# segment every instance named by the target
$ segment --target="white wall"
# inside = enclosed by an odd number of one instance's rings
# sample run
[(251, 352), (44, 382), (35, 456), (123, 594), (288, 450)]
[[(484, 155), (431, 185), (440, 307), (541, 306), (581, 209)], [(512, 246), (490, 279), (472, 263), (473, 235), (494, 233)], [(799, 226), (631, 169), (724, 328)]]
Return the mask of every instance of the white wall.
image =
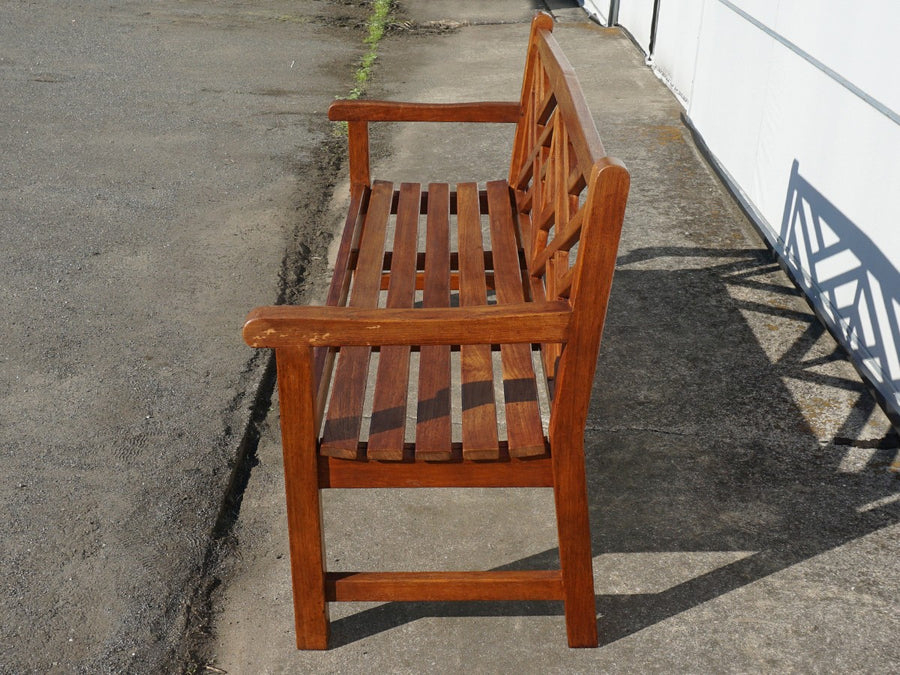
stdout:
[(660, 2), (657, 35), (653, 59), (657, 71), (669, 85), (684, 104), (691, 99), (696, 59), (705, 2), (701, 1), (692, 2)]
[(649, 48), (654, 0), (620, 0), (618, 12), (618, 23), (628, 30), (647, 55)]
[[(896, 0), (784, 0), (778, 3), (767, 0), (661, 0), (652, 64), (683, 101), (690, 119), (720, 166), (758, 217), (758, 224), (793, 271), (816, 306), (895, 410), (900, 410), (900, 121), (900, 85), (893, 45), (900, 30), (900, 3)], [(640, 41), (651, 32), (645, 1), (623, 1), (618, 20)]]

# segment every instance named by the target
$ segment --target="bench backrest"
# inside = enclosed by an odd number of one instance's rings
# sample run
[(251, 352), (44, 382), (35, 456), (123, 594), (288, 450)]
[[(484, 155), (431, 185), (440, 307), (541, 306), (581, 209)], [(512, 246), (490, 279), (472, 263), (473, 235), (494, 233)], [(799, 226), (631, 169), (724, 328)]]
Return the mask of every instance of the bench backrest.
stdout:
[(521, 95), (522, 115), (516, 129), (509, 179), (514, 195), (529, 273), (532, 296), (535, 300), (568, 299), (573, 309), (573, 326), (565, 350), (558, 345), (542, 345), (545, 369), (555, 391), (551, 419), (551, 433), (562, 424), (574, 424), (576, 433), (582, 433), (608, 300), (629, 185), (629, 173), (619, 161), (607, 157), (575, 73), (551, 32), (554, 20), (543, 13), (533, 20)]

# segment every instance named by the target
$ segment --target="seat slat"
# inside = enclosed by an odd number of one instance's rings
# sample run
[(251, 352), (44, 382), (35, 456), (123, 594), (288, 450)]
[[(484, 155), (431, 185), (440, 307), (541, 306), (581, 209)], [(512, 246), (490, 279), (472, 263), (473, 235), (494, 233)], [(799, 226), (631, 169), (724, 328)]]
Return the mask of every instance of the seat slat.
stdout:
[[(490, 345), (462, 345), (461, 350), (461, 367), (463, 456), (468, 459), (497, 459), (499, 455), (499, 446), (493, 384), (493, 372)], [(458, 184), (458, 236), (460, 279), (460, 305), (464, 307), (487, 304), (482, 236), (477, 188), (474, 183)]]
[[(530, 216), (528, 212), (522, 210), (521, 203), (524, 198), (524, 193), (518, 190), (515, 191), (516, 207), (515, 216), (517, 220), (523, 248), (524, 256), (526, 262), (525, 266), (532, 274), (531, 263), (533, 259), (533, 228)], [(534, 283), (534, 277), (530, 277), (530, 283)], [(534, 295), (529, 299), (534, 300)]]
[[(324, 426), (320, 452), (329, 456), (356, 459), (359, 455), (359, 439), (370, 355), (370, 347), (348, 347), (341, 350), (334, 378), (334, 386)], [(360, 243), (360, 249), (354, 281), (350, 293), (349, 305), (353, 307), (376, 307), (379, 293), (386, 227), (391, 206), (392, 182), (376, 181), (373, 186)]]
[[(419, 251), (416, 257), (416, 269), (423, 272), (425, 265), (426, 255), (426, 251)], [(384, 256), (384, 260), (382, 269), (384, 273), (388, 275), (391, 267), (392, 251), (387, 251)], [(450, 252), (450, 268), (451, 272), (458, 271), (458, 252)], [(484, 251), (484, 263), (486, 269), (493, 269), (492, 255), (491, 251)], [(485, 195), (480, 201), (482, 212), (487, 213), (487, 202), (486, 191), (484, 191)], [(450, 214), (455, 216), (455, 211), (451, 209)], [(382, 290), (387, 290), (387, 287), (383, 283)], [(420, 213), (427, 214), (427, 210)], [(425, 284), (420, 284), (423, 289)], [(456, 193), (451, 193), (451, 196)]]
[[(429, 195), (427, 190), (421, 191), (420, 206), (420, 214), (424, 215), (428, 213)], [(452, 216), (457, 214), (457, 195), (455, 191), (450, 191), (449, 196), (449, 212)], [(399, 201), (399, 191), (395, 191), (392, 199), (391, 214), (396, 214)], [(479, 193), (479, 199), (482, 209), (486, 209), (487, 200), (486, 191), (482, 190)]]
[[(416, 455), (418, 459), (433, 460), (449, 460), (452, 455), (451, 447), (452, 435), (450, 393), (451, 381), (450, 346), (422, 346), (420, 353), (416, 437)], [(426, 226), (426, 256), (424, 260), (424, 274), (423, 307), (450, 307), (451, 272), (450, 235), (449, 231), (450, 193), (448, 184), (430, 184), (428, 188), (428, 204)]]
[[(327, 296), (326, 305), (333, 306), (345, 305), (349, 289), (351, 274), (351, 258), (354, 250), (358, 245), (370, 194), (369, 187), (354, 187), (351, 192), (351, 200), (349, 209), (334, 265), (335, 270)], [(318, 348), (315, 352), (315, 379), (317, 390), (316, 415), (316, 428), (319, 428), (324, 413), (331, 376), (336, 356), (336, 349)]]
[(553, 479), (550, 454), (534, 458), (509, 458), (507, 444), (501, 442), (500, 460), (488, 462), (462, 459), (461, 443), (453, 443), (452, 448), (453, 458), (449, 461), (422, 461), (415, 459), (413, 444), (406, 446), (404, 460), (399, 462), (362, 461), (348, 460), (319, 456), (319, 482), (322, 487), (343, 488), (388, 487), (422, 488), (445, 487), (552, 487)]
[[(409, 346), (386, 346), (381, 348), (375, 386), (373, 409), (368, 446), (368, 454), (372, 459), (387, 460), (402, 460), (406, 424), (410, 350)], [(408, 308), (414, 306), (415, 290), (420, 184), (405, 183), (400, 186), (391, 265), (391, 277), (386, 304), (388, 308)]]
[[(458, 272), (450, 272), (449, 278), (450, 290), (459, 290), (459, 277)], [(416, 290), (425, 290), (425, 274), (421, 272), (416, 274), (415, 278)], [(381, 286), (381, 290), (388, 290), (390, 286), (390, 272), (386, 272), (382, 274)], [(494, 280), (492, 272), (487, 272), (485, 280), (488, 289), (494, 290)], [(489, 264), (486, 260), (486, 266)]]
[[(526, 344), (502, 344), (501, 357), (509, 451), (511, 456), (533, 456), (545, 453), (545, 446), (530, 346)], [(496, 292), (499, 304), (522, 302), (524, 298), (521, 269), (519, 265), (518, 244), (513, 224), (509, 188), (506, 181), (494, 181), (487, 184), (491, 238), (495, 273)]]

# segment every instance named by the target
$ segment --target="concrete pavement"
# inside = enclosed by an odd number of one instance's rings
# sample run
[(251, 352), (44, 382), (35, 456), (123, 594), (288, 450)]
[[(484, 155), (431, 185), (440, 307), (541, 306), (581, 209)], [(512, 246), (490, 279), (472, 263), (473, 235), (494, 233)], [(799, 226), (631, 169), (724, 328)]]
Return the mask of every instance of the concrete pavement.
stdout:
[[(568, 650), (560, 607), (556, 603), (332, 604), (333, 647), (327, 652), (297, 652), (294, 641), (276, 400), (265, 419), (256, 457), (233, 530), (234, 553), (216, 572), (223, 581), (212, 597), (211, 638), (196, 649), (197, 663), (234, 673), (327, 672), (896, 672), (900, 665), (895, 639), (900, 629), (900, 482), (890, 466), (897, 456), (897, 436), (840, 349), (822, 328), (693, 144), (676, 100), (645, 66), (641, 55), (622, 32), (592, 25), (572, 3), (555, 2), (557, 38), (577, 71), (607, 149), (632, 171), (632, 188), (586, 436), (600, 649)], [(330, 491), (325, 498), (327, 556), (330, 569), (456, 569), (525, 568), (553, 565), (556, 556), (552, 498), (548, 491)], [(383, 39), (369, 97), (401, 100), (440, 101), (517, 99), (533, 1), (506, 0), (489, 3), (403, 3), (398, 18), (406, 26)], [(374, 128), (375, 176), (393, 180), (483, 180), (504, 176), (511, 136), (504, 127), (472, 128), (384, 125)], [(339, 185), (324, 226), (334, 229), (340, 221), (347, 185)], [(327, 277), (322, 274), (308, 295), (320, 300)]]

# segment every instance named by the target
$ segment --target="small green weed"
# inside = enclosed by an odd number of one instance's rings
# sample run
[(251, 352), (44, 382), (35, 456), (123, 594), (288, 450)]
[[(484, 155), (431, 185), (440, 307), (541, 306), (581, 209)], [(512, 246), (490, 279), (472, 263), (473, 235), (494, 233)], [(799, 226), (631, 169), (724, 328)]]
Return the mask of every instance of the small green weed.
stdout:
[[(371, 77), (371, 72), (377, 57), (378, 46), (384, 34), (392, 7), (392, 0), (372, 0), (372, 12), (367, 21), (367, 34), (363, 42), (369, 47), (362, 58), (354, 76), (355, 85), (344, 99), (348, 100), (356, 100), (362, 96)], [(335, 135), (347, 135), (347, 122), (337, 122), (335, 126)]]

